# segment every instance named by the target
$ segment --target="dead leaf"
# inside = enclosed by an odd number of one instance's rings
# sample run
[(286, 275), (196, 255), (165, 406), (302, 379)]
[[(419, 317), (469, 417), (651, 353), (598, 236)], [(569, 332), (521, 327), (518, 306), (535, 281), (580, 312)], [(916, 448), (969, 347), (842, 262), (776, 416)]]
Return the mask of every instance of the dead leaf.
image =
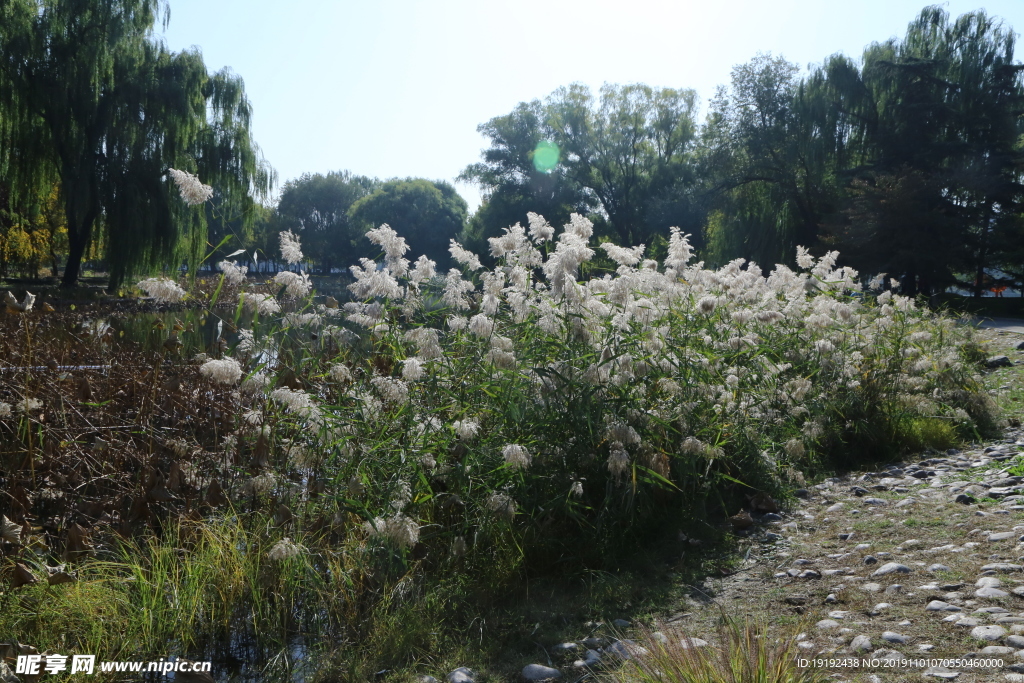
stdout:
[(34, 575), (26, 566), (20, 563), (16, 563), (10, 580), (12, 588), (17, 588), (26, 585), (37, 584), (38, 580)]
[(58, 585), (68, 583), (73, 583), (78, 580), (75, 572), (67, 572), (64, 565), (60, 565), (56, 567), (45, 567), (48, 575), (47, 581), (49, 585)]
[(282, 503), (278, 507), (274, 515), (274, 521), (276, 526), (283, 526), (294, 520), (294, 516), (291, 510), (286, 505)]
[(218, 480), (217, 479), (213, 479), (206, 493), (206, 503), (213, 507), (219, 507), (226, 504), (228, 500)]
[(21, 545), (22, 526), (11, 521), (4, 515), (0, 519), (0, 538), (11, 543)]
[(73, 523), (68, 529), (63, 560), (68, 561), (76, 559), (92, 551), (92, 547), (89, 542), (88, 535), (88, 531), (76, 523)]
[(88, 402), (93, 400), (93, 393), (87, 376), (82, 376), (78, 382), (77, 393), (78, 400), (82, 402)]

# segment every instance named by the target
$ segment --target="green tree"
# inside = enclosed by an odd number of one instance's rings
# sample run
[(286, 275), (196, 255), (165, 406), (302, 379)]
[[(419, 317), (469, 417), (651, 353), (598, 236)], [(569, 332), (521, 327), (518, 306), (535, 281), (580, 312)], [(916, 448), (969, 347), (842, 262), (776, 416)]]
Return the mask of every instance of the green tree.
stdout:
[(586, 86), (575, 84), (557, 90), (548, 98), (546, 106), (547, 121), (562, 152), (567, 176), (597, 199), (621, 244), (633, 244), (648, 241), (657, 233), (666, 233), (671, 225), (656, 223), (655, 218), (678, 213), (665, 211), (667, 199), (679, 200), (693, 181), (691, 152), (697, 129), (696, 122), (697, 96), (694, 90), (660, 89), (641, 84), (603, 86), (597, 101)]
[(450, 242), (462, 233), (467, 219), (468, 206), (452, 185), (447, 182), (408, 178), (403, 180), (395, 179), (385, 182), (376, 190), (355, 202), (350, 209), (351, 220), (365, 231), (387, 223), (406, 240), (410, 248), (408, 255), (414, 259), (424, 255), (437, 262), (439, 268), (448, 268), (452, 263), (448, 250)]
[[(834, 58), (824, 65), (820, 79), (830, 81), (836, 109), (850, 114), (847, 134), (852, 152), (848, 174), (859, 182), (849, 196), (847, 209), (878, 228), (856, 239), (870, 238), (870, 243), (855, 245), (844, 239), (842, 230), (832, 236), (840, 248), (861, 248), (879, 254), (903, 253), (906, 258), (889, 262), (892, 274), (902, 278), (905, 291), (929, 293), (957, 282), (981, 295), (988, 269), (1007, 265), (1008, 248), (1019, 234), (1019, 217), (1024, 207), (1024, 150), (1020, 142), (1024, 127), (1024, 65), (1013, 63), (1014, 32), (981, 11), (967, 13), (953, 21), (944, 9), (929, 6), (909, 25), (906, 37), (870, 45), (865, 51), (859, 71), (844, 58)], [(935, 220), (891, 220), (911, 205)], [(931, 258), (922, 259), (915, 249), (930, 252)], [(896, 244), (915, 245), (909, 249), (892, 249)]]
[(504, 228), (519, 223), (526, 226), (529, 212), (541, 214), (554, 226), (566, 223), (572, 213), (589, 214), (598, 204), (587, 190), (566, 176), (566, 167), (563, 163), (543, 164), (537, 157), (538, 150), (554, 151), (549, 145), (554, 137), (554, 131), (547, 125), (544, 105), (538, 100), (520, 103), (510, 114), (493, 118), (476, 129), (490, 140), (490, 147), (483, 152), (483, 161), (469, 166), (460, 175), (459, 180), (476, 184), (483, 190), (483, 202), (471, 218), (464, 240), (467, 247), (479, 254), (488, 254), (487, 238), (498, 236)]
[(300, 236), (307, 252), (324, 274), (329, 274), (334, 266), (346, 267), (356, 262), (358, 256), (366, 252), (370, 246), (363, 237), (365, 232), (349, 217), (349, 211), (355, 202), (374, 191), (381, 184), (377, 180), (343, 171), (323, 174), (306, 174), (285, 184), (277, 208), (282, 230), (294, 230)]
[(256, 197), (268, 193), (273, 182), (273, 172), (265, 165), (250, 134), (251, 109), (241, 79), (225, 70), (209, 75), (198, 50), (171, 53), (152, 34), (163, 0), (6, 0), (0, 4), (0, 110), (4, 118), (4, 173), (24, 192), (40, 178), (37, 159), (53, 166), (60, 179), (70, 248), (62, 283), (68, 287), (76, 283), (83, 255), (96, 238), (99, 225), (105, 231), (112, 288), (132, 273), (175, 263), (187, 255), (194, 266), (206, 245), (206, 211), (183, 204), (166, 175), (170, 167), (192, 172), (222, 193), (226, 210), (253, 220)]

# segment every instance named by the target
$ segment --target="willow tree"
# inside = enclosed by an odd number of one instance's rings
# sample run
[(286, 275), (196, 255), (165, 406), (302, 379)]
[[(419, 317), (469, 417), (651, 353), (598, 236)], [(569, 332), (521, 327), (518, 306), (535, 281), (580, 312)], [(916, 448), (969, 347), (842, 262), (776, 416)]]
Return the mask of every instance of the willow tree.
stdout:
[(162, 11), (165, 25), (168, 17), (164, 0), (0, 0), (0, 111), (3, 163), (0, 168), (19, 191), (30, 191), (49, 165), (60, 178), (70, 250), (62, 284), (72, 287), (78, 279), (83, 256), (103, 229), (112, 288), (132, 273), (178, 263), (186, 255), (194, 263), (205, 246), (206, 209), (181, 203), (167, 173), (171, 167), (189, 171), (216, 187), (226, 210), (252, 216), (256, 198), (268, 194), (274, 177), (250, 135), (251, 109), (241, 79), (226, 70), (210, 75), (198, 50), (171, 53), (152, 31)]

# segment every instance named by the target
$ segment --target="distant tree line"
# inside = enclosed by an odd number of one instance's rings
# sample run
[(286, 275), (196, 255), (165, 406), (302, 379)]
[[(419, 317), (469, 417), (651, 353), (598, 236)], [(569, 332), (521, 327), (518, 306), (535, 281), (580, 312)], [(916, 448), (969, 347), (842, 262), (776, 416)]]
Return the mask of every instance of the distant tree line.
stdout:
[[(715, 265), (742, 256), (766, 266), (792, 261), (796, 245), (841, 252), (843, 260), (868, 276), (884, 272), (901, 281), (903, 292), (932, 294), (956, 285), (978, 294), (995, 284), (1024, 284), (1024, 65), (1013, 62), (1014, 32), (980, 10), (953, 19), (940, 7), (926, 7), (901, 38), (868, 45), (859, 61), (836, 54), (805, 74), (781, 57), (761, 54), (732, 70), (731, 83), (718, 89), (701, 121), (694, 90), (607, 84), (596, 93), (574, 83), (479, 126), (490, 145), (457, 179), (480, 186), (485, 200), (472, 216), (451, 183), (414, 178), (379, 180), (344, 171), (306, 175), (283, 184), (276, 206), (267, 204), (276, 175), (262, 159), (249, 131), (250, 108), (239, 79), (227, 72), (208, 74), (197, 52), (171, 53), (151, 36), (163, 0), (11, 0), (0, 7), (0, 274), (63, 269), (64, 283), (73, 284), (84, 259), (100, 259), (115, 286), (129, 275), (184, 262), (210, 264), (241, 248), (254, 269), (276, 269), (277, 235), (287, 229), (301, 236), (310, 268), (327, 275), (375, 253), (364, 236), (368, 229), (387, 222), (407, 238), (412, 256), (425, 254), (447, 268), (449, 240), (455, 239), (485, 256), (490, 238), (536, 211), (558, 225), (575, 212), (590, 216), (600, 238), (662, 250), (671, 225), (689, 232), (702, 258)], [(171, 167), (192, 171), (216, 190), (213, 201), (193, 208), (180, 202), (165, 173)]]
[[(860, 62), (836, 54), (801, 79), (796, 65), (766, 54), (734, 68), (730, 85), (719, 89), (702, 124), (697, 123), (694, 91), (606, 85), (597, 96), (580, 84), (559, 89), (542, 102), (535, 99), (479, 126), (491, 142), (482, 162), (466, 167), (461, 178), (478, 183), (487, 197), (468, 225), (477, 244), (536, 210), (557, 221), (574, 211), (591, 213), (607, 237), (656, 248), (673, 224), (691, 233), (703, 257), (717, 264), (742, 256), (767, 265), (792, 262), (795, 245), (841, 250), (844, 261), (870, 275), (885, 272), (901, 281), (904, 292), (929, 294), (957, 284), (980, 294), (997, 269), (1018, 287), (1024, 279), (1024, 233), (1022, 217), (1024, 158), (1024, 65), (1013, 62), (1014, 32), (979, 10), (952, 20), (940, 7), (928, 7), (909, 25), (906, 37), (868, 45)], [(541, 158), (558, 149), (559, 162), (553, 167)]]

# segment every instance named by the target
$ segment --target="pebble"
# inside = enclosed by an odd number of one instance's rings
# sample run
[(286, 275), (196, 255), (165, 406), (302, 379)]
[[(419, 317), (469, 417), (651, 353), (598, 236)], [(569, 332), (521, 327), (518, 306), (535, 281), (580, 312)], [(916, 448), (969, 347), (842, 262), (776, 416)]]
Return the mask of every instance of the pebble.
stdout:
[(833, 630), (838, 629), (840, 625), (837, 621), (830, 619), (824, 619), (816, 622), (816, 627), (820, 630)]
[(905, 635), (890, 631), (884, 631), (881, 637), (884, 641), (895, 644), (906, 644), (910, 642), (911, 638)]
[(926, 570), (933, 573), (938, 572), (948, 572), (952, 570), (946, 565), (936, 563), (931, 565)]
[(854, 638), (850, 645), (851, 648), (854, 652), (861, 653), (868, 651), (872, 649), (872, 644), (870, 638), (865, 635), (859, 635)]
[(707, 647), (709, 645), (708, 641), (698, 638), (683, 638), (680, 642), (680, 646), (684, 649)]
[(1009, 593), (1000, 589), (988, 586), (980, 588), (974, 592), (975, 597), (990, 599), (1009, 597)]
[(931, 600), (926, 607), (926, 611), (940, 611), (959, 612), (963, 609), (959, 607), (940, 600)]
[(466, 667), (459, 667), (448, 674), (446, 678), (449, 683), (474, 683), (473, 673), (472, 670)]
[(1008, 645), (1014, 647), (1018, 649), (1024, 649), (1024, 636), (1015, 634), (1007, 636), (1004, 642)]
[(992, 533), (988, 535), (988, 540), (993, 542), (997, 541), (1001, 541), (1008, 540), (1016, 536), (1016, 533), (1011, 531), (1012, 532), (1006, 532)]
[(635, 656), (643, 656), (648, 655), (649, 651), (631, 640), (619, 640), (614, 642), (605, 649), (605, 651), (621, 659), (626, 660), (631, 659)]
[(1001, 640), (1007, 633), (1005, 629), (999, 626), (992, 625), (990, 626), (978, 626), (971, 631), (971, 636), (976, 639), (986, 641), (995, 642)]
[(911, 573), (912, 569), (902, 564), (894, 562), (890, 562), (883, 565), (872, 573), (872, 577), (876, 577), (883, 576), (895, 573)]
[(615, 619), (612, 623), (614, 627), (621, 628), (626, 628), (631, 626), (631, 622), (627, 620), (621, 619)]
[(561, 672), (557, 669), (538, 664), (530, 664), (523, 668), (521, 673), (522, 677), (525, 681), (544, 681), (562, 678)]
[(959, 676), (961, 673), (942, 666), (934, 666), (925, 670), (925, 672), (921, 675), (928, 677), (933, 677), (948, 680), (953, 680)]
[(869, 565), (878, 564), (878, 559), (871, 555), (864, 556), (863, 562), (865, 565)]

